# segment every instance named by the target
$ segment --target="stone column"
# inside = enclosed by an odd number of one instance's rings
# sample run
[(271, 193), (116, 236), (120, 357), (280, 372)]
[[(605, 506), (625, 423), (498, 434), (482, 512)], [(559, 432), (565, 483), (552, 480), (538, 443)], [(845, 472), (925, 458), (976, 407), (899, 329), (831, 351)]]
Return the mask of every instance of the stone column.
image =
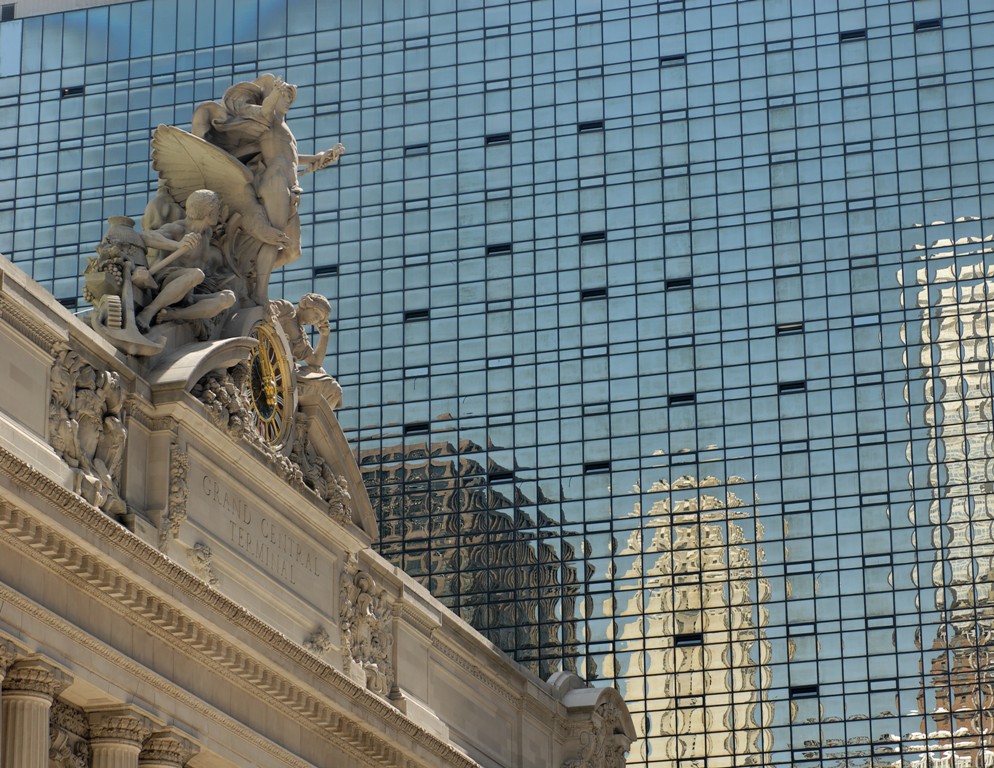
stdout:
[(139, 757), (138, 765), (142, 768), (182, 768), (200, 750), (179, 732), (173, 729), (155, 731), (145, 741)]
[[(0, 642), (0, 686), (2, 686), (7, 674), (8, 670), (17, 658), (17, 651), (14, 647), (7, 643)], [(2, 752), (3, 736), (3, 731), (2, 727), (3, 723), (2, 702), (2, 688), (0, 688), (0, 768), (3, 764)]]
[(49, 727), (50, 710), (55, 696), (68, 683), (68, 678), (53, 666), (37, 658), (29, 658), (14, 663), (8, 671), (3, 683), (2, 716), (4, 725), (0, 765), (10, 768), (47, 768), (50, 742)]
[(91, 762), (92, 768), (136, 768), (139, 764), (139, 755), (143, 743), (151, 731), (151, 722), (142, 713), (131, 707), (119, 707), (111, 709), (89, 711)]

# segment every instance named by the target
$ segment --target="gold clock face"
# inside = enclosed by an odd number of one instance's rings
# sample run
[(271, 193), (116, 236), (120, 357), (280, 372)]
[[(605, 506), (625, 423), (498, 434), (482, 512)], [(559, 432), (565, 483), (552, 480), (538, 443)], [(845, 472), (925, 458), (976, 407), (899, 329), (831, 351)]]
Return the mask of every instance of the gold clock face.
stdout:
[(291, 370), (281, 340), (268, 325), (260, 324), (254, 334), (259, 343), (250, 360), (251, 394), (256, 417), (256, 430), (263, 440), (272, 445), (279, 445), (284, 442), (289, 431), (292, 415), (292, 389)]

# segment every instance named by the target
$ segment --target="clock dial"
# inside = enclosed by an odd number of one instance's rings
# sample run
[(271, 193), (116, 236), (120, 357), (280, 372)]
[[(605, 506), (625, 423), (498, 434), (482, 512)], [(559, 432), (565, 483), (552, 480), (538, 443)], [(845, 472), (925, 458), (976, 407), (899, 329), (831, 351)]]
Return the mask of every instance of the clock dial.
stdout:
[(281, 340), (269, 326), (262, 324), (257, 327), (255, 335), (259, 343), (250, 360), (250, 375), (251, 394), (256, 417), (256, 428), (259, 435), (270, 445), (280, 445), (285, 441), (290, 425), (292, 414), (292, 391), (291, 370)]

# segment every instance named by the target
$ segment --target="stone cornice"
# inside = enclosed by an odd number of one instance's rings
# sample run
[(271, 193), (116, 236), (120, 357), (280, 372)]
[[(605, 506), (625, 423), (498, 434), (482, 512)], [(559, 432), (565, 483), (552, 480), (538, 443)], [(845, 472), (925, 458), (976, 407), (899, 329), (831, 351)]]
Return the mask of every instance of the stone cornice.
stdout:
[(25, 309), (23, 301), (6, 294), (3, 277), (0, 277), (0, 319), (4, 320), (39, 348), (49, 352), (55, 344), (66, 339), (66, 335), (57, 333), (50, 325), (39, 321), (33, 313)]
[[(285, 663), (260, 661), (139, 584), (128, 575), (109, 567), (103, 559), (79, 546), (17, 507), (0, 502), (0, 530), (19, 543), (22, 552), (74, 582), (76, 587), (120, 613), (127, 613), (129, 620), (236, 683), (252, 695), (268, 703), (362, 762), (386, 765), (478, 767), (476, 763), (407, 718), (377, 696), (369, 692), (191, 574), (83, 500), (26, 465), (10, 452), (0, 448), (0, 471), (43, 499), (59, 507), (76, 523), (118, 549), (121, 560), (147, 564), (166, 585), (221, 623), (236, 625), (261, 642), (273, 655), (282, 657)], [(341, 699), (363, 709), (366, 715), (352, 718), (330, 706), (326, 696), (316, 695), (282, 672), (288, 667), (312, 674), (338, 692)], [(422, 757), (403, 752), (380, 734), (385, 726), (410, 740), (409, 749), (426, 753)], [(173, 695), (188, 698), (178, 689)], [(33, 611), (51, 619), (45, 611)], [(31, 604), (21, 600), (23, 609)]]

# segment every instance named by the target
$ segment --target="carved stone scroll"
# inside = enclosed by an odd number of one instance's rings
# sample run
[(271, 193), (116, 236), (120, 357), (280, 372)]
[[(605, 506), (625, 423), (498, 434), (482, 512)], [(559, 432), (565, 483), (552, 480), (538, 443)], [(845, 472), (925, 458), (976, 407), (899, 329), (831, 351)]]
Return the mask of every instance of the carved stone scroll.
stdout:
[(389, 695), (395, 679), (392, 661), (392, 607), (387, 598), (386, 591), (378, 587), (370, 574), (358, 567), (358, 558), (352, 554), (347, 560), (342, 572), (340, 602), (340, 627), (342, 638), (343, 661), (347, 671), (355, 677), (363, 679), (368, 689), (382, 696)]

